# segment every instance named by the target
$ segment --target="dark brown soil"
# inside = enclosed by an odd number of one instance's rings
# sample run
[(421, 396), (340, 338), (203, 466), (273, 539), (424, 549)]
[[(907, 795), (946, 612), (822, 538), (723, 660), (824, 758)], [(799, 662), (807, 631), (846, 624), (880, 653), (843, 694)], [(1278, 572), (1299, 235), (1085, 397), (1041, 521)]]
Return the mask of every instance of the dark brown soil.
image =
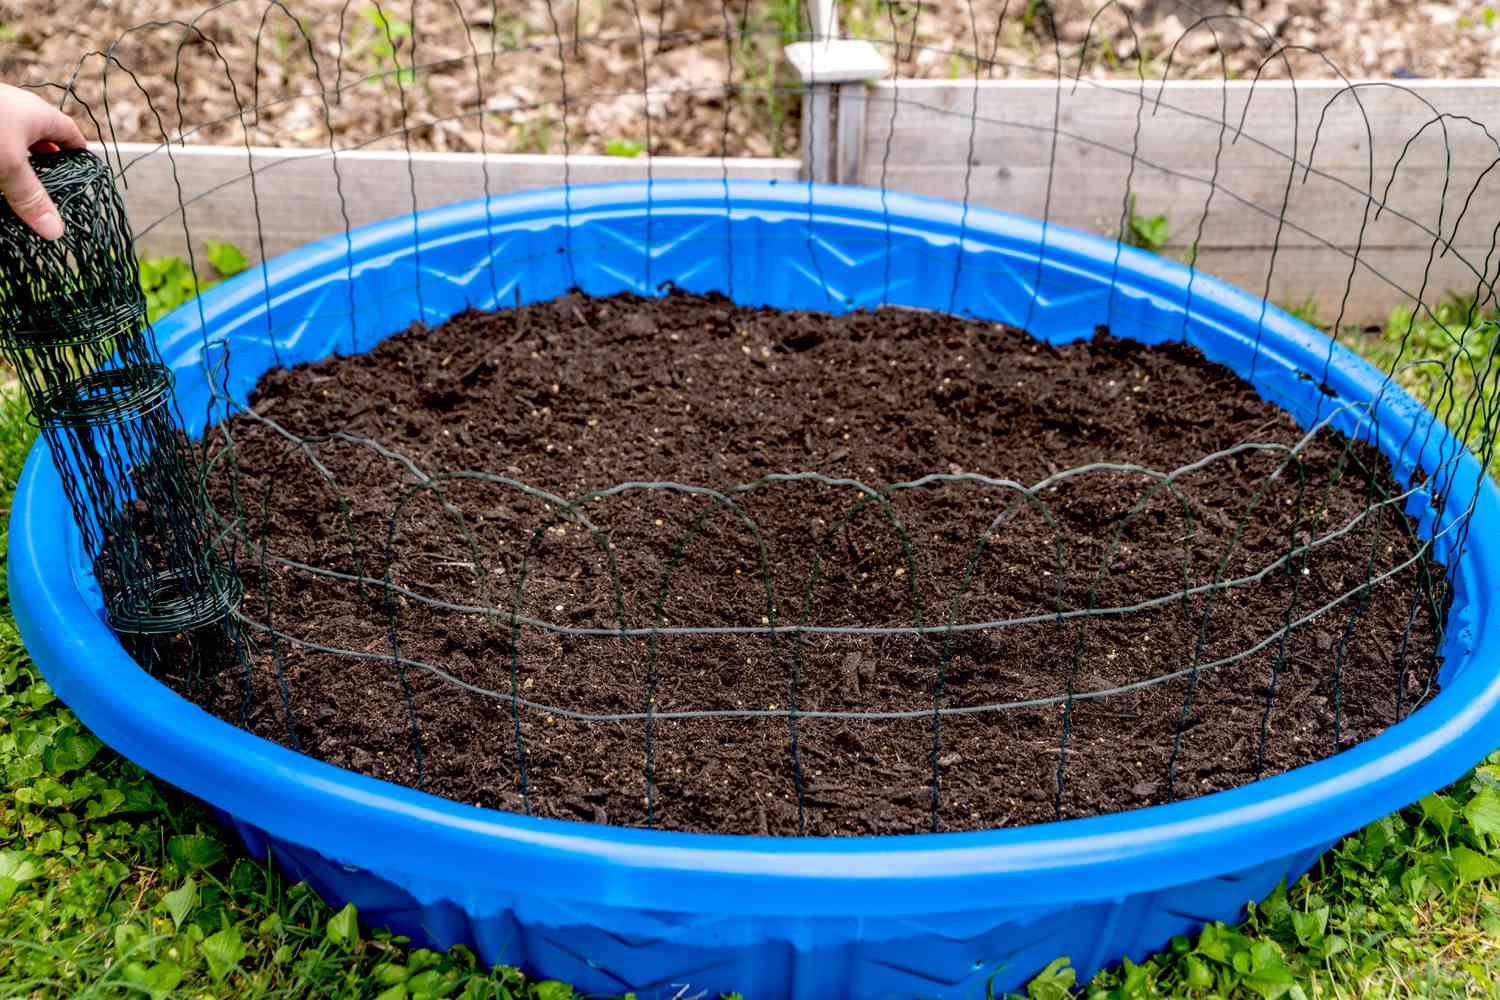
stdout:
[[(497, 314), (464, 313), (438, 330), (411, 329), (367, 353), (265, 375), (253, 410), (312, 443), (302, 452), (250, 414), (232, 420), (240, 500), (253, 538), (265, 532), (273, 559), (241, 546), (245, 615), (299, 640), (274, 642), (256, 627), (246, 726), (321, 759), (466, 802), (544, 816), (700, 831), (832, 835), (923, 832), (936, 821), (942, 830), (995, 828), (1114, 811), (1223, 789), (1328, 756), (1385, 728), (1422, 697), (1433, 671), (1438, 600), (1423, 583), (1421, 560), (1277, 639), (1282, 629), (1413, 557), (1416, 548), (1398, 503), (1360, 514), (1397, 488), (1378, 452), (1324, 432), (1277, 478), (1286, 450), (1243, 451), (1176, 479), (1176, 497), (1139, 472), (1105, 468), (1050, 483), (975, 548), (1017, 493), (967, 480), (892, 491), (888, 509), (846, 484), (781, 480), (733, 497), (743, 517), (701, 494), (635, 488), (581, 505), (600, 537), (505, 481), (454, 477), (420, 490), (417, 475), (478, 469), (572, 499), (617, 483), (663, 481), (722, 488), (797, 469), (884, 487), (935, 473), (976, 472), (1029, 484), (1084, 463), (1131, 463), (1166, 471), (1246, 441), (1296, 444), (1303, 432), (1231, 373), (1183, 346), (1146, 347), (1106, 336), (1056, 349), (994, 324), (899, 310), (839, 316), (740, 309), (720, 299), (676, 295), (663, 300), (569, 298)], [(578, 629), (792, 625), (897, 627), (1037, 617), (1035, 622), (942, 635), (568, 635), (507, 622), (519, 588), (521, 615)], [(1057, 608), (1119, 607), (1271, 568), (1259, 581), (1127, 613), (1056, 621)], [(243, 679), (230, 670), (189, 692), (212, 712), (239, 721)], [(396, 668), (393, 650), (478, 688), (577, 713), (653, 715), (653, 719), (585, 721), (474, 692), (420, 667)], [(413, 593), (496, 613), (457, 612), (289, 565), (284, 560), (393, 583)], [(917, 712), (900, 720), (801, 718), (788, 722), (791, 704), (803, 712)], [(932, 710), (1038, 699), (1063, 701), (934, 719)], [(1349, 532), (1281, 566), (1291, 545), (1355, 521)], [(1099, 699), (1064, 700), (1180, 671), (1184, 676)], [(691, 710), (763, 710), (761, 717), (657, 718)], [(224, 462), (212, 482), (220, 513), (234, 510)], [(1228, 666), (1191, 670), (1264, 644)], [(1418, 610), (1409, 643), (1402, 640), (1415, 594)], [(302, 644), (356, 651), (363, 659), (320, 652)]]

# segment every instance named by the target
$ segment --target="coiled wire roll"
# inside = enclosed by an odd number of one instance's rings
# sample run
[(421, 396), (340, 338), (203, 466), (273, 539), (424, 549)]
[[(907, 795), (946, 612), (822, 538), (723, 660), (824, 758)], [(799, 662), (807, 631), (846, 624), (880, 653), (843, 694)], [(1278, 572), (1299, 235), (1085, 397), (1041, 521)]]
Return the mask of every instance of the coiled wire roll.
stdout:
[(32, 165), (62, 216), (65, 231), (58, 241), (42, 240), (0, 201), (0, 347), (27, 395), (32, 417), (52, 453), (102, 593), (108, 622), (145, 668), (154, 669), (169, 657), (180, 667), (222, 666), (225, 657), (244, 656), (232, 614), (242, 590), (227, 553), (216, 549), (208, 537), (202, 495), (194, 489), (193, 455), (183, 438), (173, 402), (171, 375), (158, 356), (149, 322), (127, 214), (106, 163), (86, 150), (34, 155)]

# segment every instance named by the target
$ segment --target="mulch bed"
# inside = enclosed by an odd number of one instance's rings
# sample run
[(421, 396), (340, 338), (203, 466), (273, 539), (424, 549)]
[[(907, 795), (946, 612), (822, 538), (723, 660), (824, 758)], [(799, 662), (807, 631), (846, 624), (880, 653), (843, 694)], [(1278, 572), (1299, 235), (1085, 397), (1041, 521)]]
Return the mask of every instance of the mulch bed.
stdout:
[[(1398, 502), (1359, 519), (1371, 502), (1399, 490), (1377, 451), (1322, 431), (1278, 477), (1286, 450), (1246, 450), (1178, 478), (1175, 494), (1139, 472), (1104, 468), (1050, 482), (1029, 505), (1001, 487), (945, 479), (872, 500), (849, 483), (777, 480), (733, 497), (738, 513), (702, 494), (634, 488), (580, 505), (599, 536), (499, 476), (571, 499), (630, 480), (724, 488), (799, 469), (882, 488), (933, 474), (979, 473), (1029, 484), (1088, 463), (1130, 463), (1165, 471), (1246, 441), (1294, 445), (1304, 433), (1233, 374), (1183, 345), (1147, 347), (1106, 335), (1055, 349), (992, 323), (894, 309), (840, 316), (738, 308), (722, 298), (675, 295), (659, 300), (571, 297), (496, 314), (462, 313), (439, 329), (412, 328), (367, 353), (266, 374), (252, 399), (254, 413), (312, 442), (303, 452), (250, 413), (230, 420), (238, 478), (220, 464), (210, 486), (221, 515), (241, 504), (252, 541), (264, 536), (272, 559), (240, 546), (245, 615), (306, 643), (359, 652), (362, 658), (329, 654), (256, 630), (247, 702), (241, 673), (168, 680), (215, 714), (260, 734), (341, 766), (480, 806), (600, 823), (753, 834), (857, 835), (919, 832), (941, 830), (985, 829), (1105, 813), (1224, 789), (1320, 759), (1376, 734), (1421, 700), (1434, 672), (1438, 612), (1421, 560), (1276, 640), (1287, 620), (1296, 621), (1412, 557), (1417, 550)], [(574, 628), (796, 625), (897, 627), (1033, 618), (1001, 628), (925, 635), (568, 635), (507, 622), (518, 592), (521, 615)], [(1056, 620), (1057, 608), (1118, 608), (1278, 565), (1290, 546), (1360, 519), (1351, 530), (1245, 585), (1119, 614)], [(1122, 687), (1238, 654), (1264, 645), (1230, 664), (1112, 695), (933, 719), (932, 710), (1050, 698)], [(579, 713), (653, 713), (652, 721), (585, 721), (478, 693), (424, 669), (396, 667), (391, 653), (440, 667), (461, 684)], [(280, 560), (391, 582), (408, 592), (497, 613), (437, 609), (411, 596), (310, 572)], [(787, 718), (797, 711), (917, 712), (899, 720)], [(420, 490), (416, 471), (490, 473)], [(765, 711), (761, 717), (655, 718), (690, 710)]]
[[(326, 148), (330, 129), (338, 147), (562, 154), (561, 68), (568, 72), (570, 151), (604, 154), (611, 140), (647, 140), (638, 36), (645, 32), (649, 86), (660, 95), (651, 110), (651, 149), (659, 155), (796, 155), (799, 101), (773, 89), (797, 87), (781, 53), (783, 33), (807, 29), (776, 17), (785, 6), (765, 3), (505, 4), (466, 0), (386, 5), (397, 39), (392, 51), (370, 5), (334, 0), (293, 0), (284, 11), (262, 0), (185, 4), (180, 0), (145, 0), (108, 4), (91, 0), (0, 0), (0, 77), (14, 84), (69, 81), (85, 53), (111, 51), (107, 133), (122, 141), (160, 143), (163, 131), (192, 143)], [(1132, 20), (1094, 0), (1058, 0), (1043, 17), (1021, 5), (860, 1), (840, 6), (843, 29), (876, 45), (898, 78), (1054, 79), (1059, 44), (1064, 75), (1129, 80), (1253, 78), (1335, 79), (1495, 77), (1500, 56), (1479, 4), (1419, 4), (1404, 0), (1363, 0), (1359, 4), (1304, 0), (1161, 0), (1131, 5)], [(103, 59), (86, 57), (76, 92), (104, 118)], [(414, 61), (417, 84), (401, 92), (385, 73)], [(320, 62), (316, 74), (289, 14), (308, 32)], [(726, 11), (735, 36), (732, 77), (723, 37)], [(322, 102), (305, 97), (342, 87), (324, 119)], [(242, 120), (236, 109), (258, 96), (265, 107)], [(1189, 31), (1205, 15), (1220, 15), (1207, 27)], [(172, 20), (193, 20), (203, 39)], [(471, 44), (481, 53), (477, 86)], [(560, 59), (552, 14), (564, 40)], [(743, 90), (726, 98), (725, 81)]]

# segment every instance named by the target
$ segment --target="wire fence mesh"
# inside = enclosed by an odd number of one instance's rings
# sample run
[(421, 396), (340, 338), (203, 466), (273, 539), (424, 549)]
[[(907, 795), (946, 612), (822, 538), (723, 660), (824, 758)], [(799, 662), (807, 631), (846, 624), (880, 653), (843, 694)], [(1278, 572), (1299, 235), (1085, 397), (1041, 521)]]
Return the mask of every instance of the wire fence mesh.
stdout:
[[(971, 48), (922, 48), (922, 4), (887, 3), (858, 33), (892, 64), (948, 60), (953, 81), (804, 86), (779, 58), (783, 45), (816, 40), (808, 6), (722, 1), (711, 16), (632, 0), (625, 29), (582, 3), (548, 0), (544, 32), (490, 4), (347, 2), (337, 7), (231, 0), (191, 18), (147, 21), (41, 89), (89, 124), (124, 199), (161, 211), (134, 218), (136, 242), (183, 253), (198, 274), (204, 238), (236, 237), (260, 261), (310, 237), (343, 234), (344, 289), (321, 304), (335, 357), (308, 356), (298, 323), (279, 325), (267, 268), (238, 279), (261, 292), (274, 371), (247, 370), (197, 302), (213, 427), (185, 449), (140, 299), (131, 230), (96, 158), (37, 161), (70, 226), (55, 248), (4, 219), (0, 303), (7, 346), (68, 486), (111, 623), (122, 636), (166, 635), (139, 658), (188, 697), (259, 734), (356, 770), (498, 808), (616, 823), (765, 834), (972, 829), (1162, 802), (1234, 785), (1342, 750), (1414, 711), (1438, 684), (1453, 585), (1475, 497), (1440, 492), (1465, 453), (1455, 446), (1422, 475), (1409, 471), (1428, 440), (1381, 441), (1379, 415), (1409, 389), (1488, 467), (1494, 438), (1494, 268), (1500, 225), (1486, 198), (1500, 143), (1475, 117), (1439, 111), (1418, 88), (1347, 81), (1327, 59), (1236, 16), (1204, 15), (1166, 53), (1145, 51), (1126, 6), (1101, 7), (1080, 42), (1065, 45), (1047, 4), (965, 7)], [(1187, 309), (1155, 346), (1041, 344), (982, 317), (978, 295), (1017, 276), (985, 255), (960, 255), (950, 272), (897, 249), (890, 205), (865, 237), (882, 278), (870, 312), (821, 317), (736, 306), (735, 276), (758, 255), (804, 254), (830, 314), (849, 311), (837, 257), (813, 226), (827, 188), (807, 185), (803, 245), (748, 239), (734, 224), (741, 154), (801, 152), (815, 177), (960, 199), (959, 246), (976, 205), (999, 205), (1176, 257), (1191, 269)], [(668, 246), (680, 233), (651, 212), (655, 184), (689, 174), (720, 182), (724, 228), (693, 238), (727, 261), (722, 297), (682, 296), (648, 251), (635, 284), (664, 298), (537, 298), (519, 274), (554, 250), (488, 234), (488, 294), (439, 330), (392, 328), (384, 301), (405, 298), (435, 327), (421, 209), (543, 183), (565, 184), (564, 266), (613, 251), (571, 218), (578, 183), (626, 176), (645, 181), (644, 247)], [(1250, 378), (1273, 301), (1320, 302), (1331, 337), (1321, 369), (1298, 374), (1326, 389), (1340, 339), (1362, 346), (1371, 302), (1404, 301), (1373, 398), (1328, 397), (1301, 426), (1185, 345), (1196, 302), (1212, 304), (1217, 272), (1263, 297)], [(415, 268), (373, 297), (356, 294), (356, 227), (395, 206), (410, 213)], [(944, 279), (950, 317), (901, 310), (908, 286)], [(1040, 332), (1046, 231), (1018, 327)], [(999, 40), (1018, 25), (1041, 41), (1030, 63), (1001, 62)], [(1220, 64), (1219, 80), (1170, 86), (1187, 56)], [(1138, 308), (1111, 289), (1107, 319)], [(1035, 100), (992, 79), (1033, 79)], [(431, 147), (478, 155), (441, 161)]]
[[(238, 582), (203, 528), (203, 508), (172, 418), (172, 378), (151, 340), (127, 220), (107, 167), (91, 153), (55, 153), (36, 157), (36, 167), (67, 225), (63, 237), (54, 243), (41, 239), (8, 213), (0, 238), (0, 309), (4, 313), (2, 346), (30, 401), (34, 418), (58, 465), (87, 556), (103, 585), (110, 620), (134, 654), (149, 666), (185, 658), (191, 671), (235, 657), (237, 631), (228, 615), (240, 596)], [(192, 642), (174, 642), (184, 632), (194, 635)]]

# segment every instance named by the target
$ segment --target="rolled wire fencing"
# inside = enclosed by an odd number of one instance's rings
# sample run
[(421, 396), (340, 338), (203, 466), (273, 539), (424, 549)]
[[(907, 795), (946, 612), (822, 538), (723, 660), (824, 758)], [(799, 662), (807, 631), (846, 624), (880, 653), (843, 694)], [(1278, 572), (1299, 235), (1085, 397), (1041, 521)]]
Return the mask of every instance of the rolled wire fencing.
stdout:
[(99, 582), (109, 622), (132, 653), (148, 668), (185, 660), (188, 672), (218, 668), (238, 651), (239, 629), (232, 616), (241, 592), (237, 576), (207, 528), (202, 495), (195, 487), (192, 462), (180, 444), (180, 420), (174, 420), (171, 373), (160, 361), (147, 319), (129, 224), (108, 168), (90, 152), (64, 151), (35, 157), (35, 168), (65, 221), (64, 237), (52, 243), (37, 236), (7, 208), (0, 212), (0, 344), (28, 399), (34, 420), (58, 468), (83, 541), (83, 557)]

